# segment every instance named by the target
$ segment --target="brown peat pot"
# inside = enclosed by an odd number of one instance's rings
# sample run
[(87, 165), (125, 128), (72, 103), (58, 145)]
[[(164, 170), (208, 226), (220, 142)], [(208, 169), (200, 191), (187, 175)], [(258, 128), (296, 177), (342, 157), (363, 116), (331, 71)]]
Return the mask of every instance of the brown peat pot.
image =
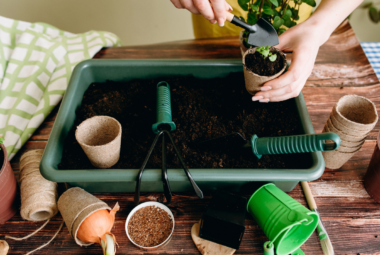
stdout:
[(2, 144), (0, 144), (1, 149), (0, 152), (1, 167), (0, 176), (0, 223), (4, 223), (14, 215), (17, 211), (18, 206), (17, 199), (17, 186), (16, 179), (14, 175), (13, 170), (8, 160), (7, 152), (5, 146)]

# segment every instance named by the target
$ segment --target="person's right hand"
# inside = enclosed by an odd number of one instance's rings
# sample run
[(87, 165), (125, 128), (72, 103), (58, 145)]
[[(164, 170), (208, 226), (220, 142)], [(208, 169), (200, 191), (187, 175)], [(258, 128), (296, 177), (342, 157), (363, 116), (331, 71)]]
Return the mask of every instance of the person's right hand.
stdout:
[(213, 24), (218, 23), (222, 28), (226, 20), (226, 13), (232, 11), (232, 7), (224, 0), (171, 0), (174, 6), (179, 9), (185, 9), (189, 10), (192, 14), (200, 14), (202, 15)]

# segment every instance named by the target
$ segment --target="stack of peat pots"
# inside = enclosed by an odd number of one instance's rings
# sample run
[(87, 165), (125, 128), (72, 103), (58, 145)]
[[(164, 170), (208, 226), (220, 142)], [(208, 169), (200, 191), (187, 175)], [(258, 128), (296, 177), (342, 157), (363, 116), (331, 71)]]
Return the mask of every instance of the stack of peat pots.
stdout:
[(339, 135), (341, 139), (341, 144), (338, 150), (322, 152), (325, 162), (327, 168), (334, 169), (338, 169), (346, 162), (357, 152), (361, 149), (366, 137), (376, 124), (378, 120), (378, 116), (375, 105), (367, 98), (355, 95), (345, 95), (335, 105), (325, 126), (323, 132), (333, 132)]

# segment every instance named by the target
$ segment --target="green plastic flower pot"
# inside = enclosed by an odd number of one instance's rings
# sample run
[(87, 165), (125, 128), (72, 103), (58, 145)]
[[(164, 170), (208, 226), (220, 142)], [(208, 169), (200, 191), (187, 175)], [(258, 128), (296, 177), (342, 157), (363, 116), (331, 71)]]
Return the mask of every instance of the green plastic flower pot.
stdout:
[(247, 211), (251, 214), (270, 241), (265, 244), (265, 248), (274, 246), (277, 255), (286, 255), (297, 251), (303, 243), (305, 243), (317, 227), (319, 218), (317, 212), (312, 212), (277, 187), (273, 184), (266, 184), (257, 190), (250, 198), (247, 205)]

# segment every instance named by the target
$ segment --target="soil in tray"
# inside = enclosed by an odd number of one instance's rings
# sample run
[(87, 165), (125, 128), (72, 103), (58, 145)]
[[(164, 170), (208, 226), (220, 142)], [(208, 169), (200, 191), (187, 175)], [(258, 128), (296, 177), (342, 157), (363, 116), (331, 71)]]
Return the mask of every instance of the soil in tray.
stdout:
[(280, 53), (271, 51), (271, 53), (273, 53), (277, 55), (276, 61), (272, 62), (271, 62), (268, 57), (264, 59), (264, 58), (260, 53), (256, 51), (254, 54), (247, 54), (245, 58), (245, 65), (247, 69), (259, 75), (264, 76), (271, 76), (281, 71), (284, 65), (283, 59)]
[[(276, 103), (265, 104), (251, 101), (251, 95), (246, 92), (243, 73), (233, 73), (224, 78), (208, 79), (198, 79), (191, 76), (182, 76), (166, 78), (139, 80), (135, 80), (127, 82), (92, 83), (84, 95), (82, 103), (76, 113), (76, 120), (65, 142), (60, 169), (94, 169), (75, 138), (74, 133), (77, 126), (86, 119), (98, 115), (107, 115), (115, 118), (122, 124), (122, 139), (121, 154), (119, 162), (111, 168), (120, 169), (136, 169), (140, 168), (155, 136), (152, 131), (152, 125), (156, 120), (156, 84), (163, 80), (167, 81), (171, 86), (172, 109), (173, 120), (178, 128), (171, 133), (185, 161), (189, 168), (294, 168), (299, 169), (311, 167), (311, 154), (264, 155), (259, 161), (253, 154), (251, 149), (240, 149), (225, 151), (197, 151), (191, 147), (191, 143), (221, 136), (234, 132), (241, 132), (246, 138), (250, 138), (254, 133), (260, 137), (293, 135), (301, 134), (299, 118), (293, 100)], [(180, 162), (167, 138), (167, 162), (168, 168), (181, 168)], [(159, 141), (148, 163), (147, 168), (161, 168), (161, 144)]]

